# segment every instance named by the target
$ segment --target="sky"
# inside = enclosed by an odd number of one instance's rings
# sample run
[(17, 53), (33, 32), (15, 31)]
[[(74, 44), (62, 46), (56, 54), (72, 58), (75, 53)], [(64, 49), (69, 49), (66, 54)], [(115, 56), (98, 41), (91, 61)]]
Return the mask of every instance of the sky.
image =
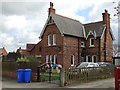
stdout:
[(39, 42), (39, 37), (42, 30), (48, 17), (48, 13), (49, 3), (52, 2), (53, 2), (55, 10), (56, 8), (56, 13), (64, 16), (72, 18), (78, 20), (83, 24), (92, 22), (101, 21), (102, 19), (102, 14), (106, 8), (110, 14), (111, 22), (111, 27), (114, 35), (116, 39), (114, 42), (115, 43), (119, 42), (118, 41), (118, 17), (113, 15), (117, 12), (116, 11), (113, 7), (117, 6), (119, 0), (1, 0), (0, 3), (0, 48), (3, 47), (5, 47), (8, 52), (12, 52), (17, 50), (18, 47), (26, 48), (26, 43), (30, 43), (37, 44), (35, 43)]

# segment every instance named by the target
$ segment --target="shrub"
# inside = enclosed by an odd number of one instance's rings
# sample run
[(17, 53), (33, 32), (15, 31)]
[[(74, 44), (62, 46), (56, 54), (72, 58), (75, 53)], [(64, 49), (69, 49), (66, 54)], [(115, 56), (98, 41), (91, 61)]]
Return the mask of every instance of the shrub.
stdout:
[(29, 62), (29, 58), (28, 60), (25, 56), (24, 58), (22, 57), (20, 58), (18, 58), (16, 62), (18, 63), (22, 63), (23, 62), (24, 63)]

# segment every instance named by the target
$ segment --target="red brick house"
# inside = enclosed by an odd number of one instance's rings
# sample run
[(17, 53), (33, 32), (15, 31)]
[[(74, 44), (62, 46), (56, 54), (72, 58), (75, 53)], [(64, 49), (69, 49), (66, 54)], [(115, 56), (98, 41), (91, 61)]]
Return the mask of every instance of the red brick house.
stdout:
[(33, 46), (30, 50), (30, 55), (35, 55), (37, 57), (41, 57), (42, 53), (42, 51), (41, 44), (42, 46), (41, 41), (38, 42), (38, 43)]
[(77, 20), (72, 19), (67, 17), (56, 14), (55, 10), (53, 7), (53, 3), (50, 3), (50, 7), (48, 11), (48, 18), (40, 35), (40, 37), (41, 41), (32, 48), (30, 52), (32, 54), (41, 55), (42, 57), (43, 63), (48, 63), (48, 62), (61, 64), (64, 68), (68, 68), (68, 67), (76, 65), (79, 63), (84, 61), (84, 62), (88, 61), (89, 62), (102, 62), (100, 61), (108, 62), (112, 62), (113, 50), (113, 42), (114, 38), (110, 27), (110, 15), (106, 9), (104, 13), (102, 13), (103, 20), (101, 21), (85, 24), (83, 24)]
[(8, 53), (7, 52), (5, 48), (3, 47), (4, 48), (0, 48), (0, 61), (1, 61), (6, 58)]
[(5, 48), (3, 47), (4, 48), (0, 48), (0, 55), (6, 57), (8, 53), (7, 52)]
[(18, 53), (22, 56), (30, 55), (31, 49), (37, 44), (26, 44), (26, 49), (22, 49), (20, 46), (19, 49), (16, 50), (16, 53)]

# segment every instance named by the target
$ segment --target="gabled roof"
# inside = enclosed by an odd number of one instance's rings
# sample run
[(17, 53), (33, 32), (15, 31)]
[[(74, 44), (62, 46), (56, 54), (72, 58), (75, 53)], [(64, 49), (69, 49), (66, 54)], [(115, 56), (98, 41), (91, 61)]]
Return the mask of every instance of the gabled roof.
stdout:
[(29, 51), (37, 44), (27, 44), (26, 47), (27, 51)]
[(30, 53), (36, 46), (41, 44), (41, 40), (31, 48)]
[(66, 17), (56, 14), (51, 13), (51, 14), (48, 19), (43, 29), (40, 37), (42, 37), (43, 34), (48, 22), (51, 16), (53, 21), (54, 19), (54, 22), (59, 30), (61, 34), (66, 35), (70, 35), (80, 37), (84, 37), (85, 36), (84, 33), (84, 27), (79, 21)]
[(3, 47), (4, 48), (0, 48), (0, 55), (5, 56), (7, 56), (7, 52), (5, 48)]
[(86, 24), (84, 24), (85, 31), (86, 33), (86, 37), (88, 35), (90, 31), (94, 33), (96, 33), (96, 37), (100, 37), (102, 35), (103, 31), (106, 26), (107, 25), (103, 24), (103, 21), (99, 21), (99, 22), (90, 23)]
[[(97, 35), (94, 36), (98, 37), (102, 37), (102, 34), (106, 32), (104, 32), (106, 28), (106, 25), (102, 23), (104, 22), (102, 21), (98, 21), (100, 22), (96, 22), (85, 24), (84, 25), (86, 36), (88, 36), (89, 32), (92, 32)], [(113, 33), (110, 27), (110, 33), (113, 41), (114, 40), (115, 40)]]

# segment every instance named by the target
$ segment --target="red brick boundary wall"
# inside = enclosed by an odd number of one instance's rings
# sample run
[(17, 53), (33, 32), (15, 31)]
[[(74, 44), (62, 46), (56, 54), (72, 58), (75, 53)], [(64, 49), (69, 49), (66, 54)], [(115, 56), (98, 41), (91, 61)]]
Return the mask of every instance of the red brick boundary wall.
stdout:
[(32, 70), (31, 77), (31, 81), (37, 81), (37, 66), (41, 64), (39, 62), (35, 62), (23, 63), (9, 62), (11, 61), (8, 62), (7, 60), (6, 62), (2, 62), (2, 77), (4, 77), (12, 79), (16, 79), (17, 81), (17, 72), (15, 72), (19, 69), (31, 69)]

